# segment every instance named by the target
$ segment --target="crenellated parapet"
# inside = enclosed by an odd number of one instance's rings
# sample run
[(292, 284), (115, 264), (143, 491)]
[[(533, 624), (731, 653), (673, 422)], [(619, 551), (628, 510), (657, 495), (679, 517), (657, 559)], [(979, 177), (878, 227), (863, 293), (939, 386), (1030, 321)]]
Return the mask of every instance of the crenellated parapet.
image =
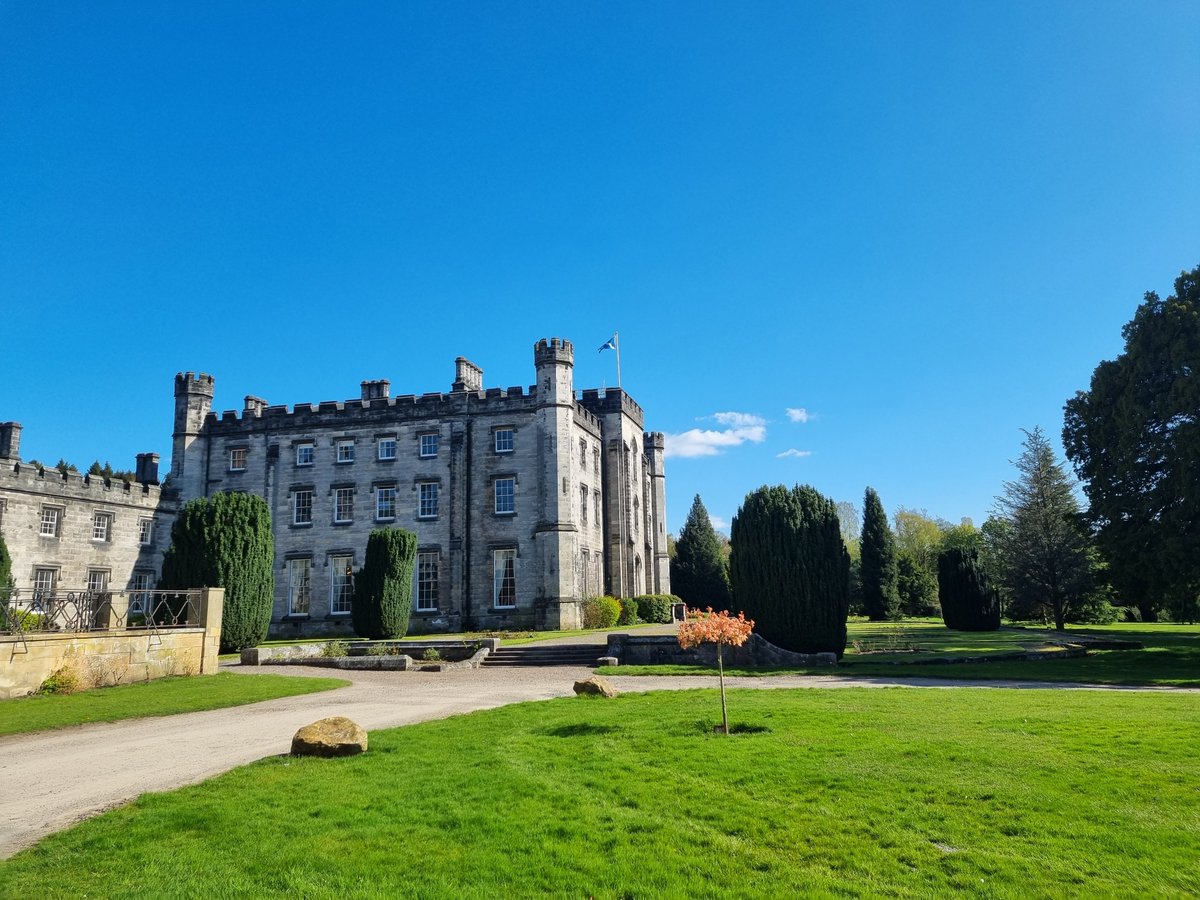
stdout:
[[(6, 462), (0, 469), (0, 491), (13, 491), (37, 495), (45, 499), (74, 500), (97, 503), (120, 503), (153, 509), (157, 506), (164, 493), (164, 488), (157, 483), (132, 481), (85, 474), (74, 471), (62, 472), (56, 468), (44, 468), (20, 462), (10, 464)], [(146, 454), (153, 457), (157, 463), (157, 454)]]
[(184, 393), (190, 394), (205, 395), (212, 399), (214, 392), (214, 376), (202, 372), (198, 373), (188, 371), (175, 374), (175, 393), (177, 397)]
[(552, 364), (563, 364), (573, 366), (573, 346), (571, 342), (563, 338), (554, 337), (546, 339), (541, 339), (534, 344), (534, 352), (535, 366), (542, 366)]
[(581, 393), (580, 404), (599, 417), (621, 412), (629, 416), (636, 424), (638, 428), (644, 427), (644, 411), (625, 391), (619, 388), (610, 388), (603, 391), (595, 389), (586, 389)]

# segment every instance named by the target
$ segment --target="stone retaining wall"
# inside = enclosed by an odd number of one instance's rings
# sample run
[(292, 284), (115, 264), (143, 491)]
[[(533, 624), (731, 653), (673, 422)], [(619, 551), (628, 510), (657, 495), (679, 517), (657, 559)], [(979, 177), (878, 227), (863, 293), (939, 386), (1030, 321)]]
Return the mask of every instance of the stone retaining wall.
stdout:
[[(617, 658), (622, 665), (669, 664), (716, 666), (716, 645), (703, 644), (696, 648), (684, 649), (680, 647), (676, 635), (609, 634), (607, 656)], [(788, 651), (771, 644), (757, 634), (752, 634), (747, 642), (740, 647), (724, 647), (723, 660), (725, 666), (745, 666), (832, 667), (838, 663), (834, 653), (805, 654)]]

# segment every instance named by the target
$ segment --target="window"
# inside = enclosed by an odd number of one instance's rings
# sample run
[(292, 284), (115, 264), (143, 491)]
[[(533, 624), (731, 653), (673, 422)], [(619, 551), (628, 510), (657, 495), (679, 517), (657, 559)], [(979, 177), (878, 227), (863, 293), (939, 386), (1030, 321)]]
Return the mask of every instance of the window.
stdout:
[(635, 497), (633, 501), (633, 521), (634, 533), (636, 534), (640, 533), (640, 501)]
[(34, 576), (34, 585), (35, 599), (39, 599), (53, 595), (55, 589), (57, 578), (57, 570), (50, 568), (35, 569)]
[(515, 549), (494, 550), (494, 607), (512, 607), (516, 605)]
[(588, 510), (589, 490), (587, 485), (580, 485), (580, 519), (582, 524), (588, 524)]
[(494, 433), (494, 444), (496, 453), (503, 453), (512, 452), (514, 448), (514, 432), (512, 428), (497, 429)]
[(590, 552), (586, 549), (580, 550), (580, 582), (581, 596), (585, 598), (591, 596), (589, 576), (590, 572)]
[(377, 446), (377, 458), (380, 460), (394, 460), (396, 457), (397, 442), (395, 436), (387, 436), (379, 439)]
[(39, 531), (40, 536), (57, 537), (59, 526), (61, 509), (53, 507), (42, 507)]
[(587, 440), (581, 438), (579, 442), (580, 456), (580, 463), (582, 468), (586, 469), (587, 465)]
[(419, 436), (419, 454), (421, 458), (429, 458), (437, 456), (439, 448), (439, 435), (436, 433), (424, 434)]
[(601, 495), (598, 490), (593, 492), (593, 496), (595, 519), (596, 524), (600, 524), (602, 520)]
[(354, 511), (354, 489), (350, 487), (334, 488), (334, 523), (348, 523), (353, 521)]
[(153, 574), (146, 572), (134, 572), (130, 584), (130, 592), (129, 613), (144, 613), (149, 611)]
[(439, 552), (431, 552), (419, 552), (417, 560), (417, 596), (416, 611), (429, 612), (436, 611), (438, 606)]
[(315, 447), (313, 443), (304, 443), (296, 446), (296, 465), (304, 467), (313, 465), (315, 457)]
[(503, 515), (515, 514), (515, 479), (511, 477), (496, 479), (494, 492), (495, 496), (494, 509), (496, 514)]
[(93, 514), (93, 526), (92, 541), (98, 541), (107, 542), (111, 540), (111, 531), (112, 515), (109, 513), (98, 512)]
[(288, 615), (308, 615), (310, 611), (311, 595), (311, 558), (301, 558), (287, 560), (288, 578)]
[(98, 594), (104, 593), (107, 589), (109, 574), (107, 570), (89, 569), (87, 573), (87, 582), (86, 586), (89, 593)]
[(229, 471), (233, 472), (246, 470), (247, 454), (247, 448), (231, 448), (229, 451)]
[(599, 447), (593, 448), (593, 473), (598, 475), (600, 470), (600, 452)]
[(144, 545), (148, 545), (152, 543), (153, 529), (153, 520), (149, 518), (139, 518), (138, 522), (139, 534), (139, 544)]
[(293, 497), (293, 525), (311, 525), (313, 521), (313, 500), (314, 494), (313, 490), (306, 489), (295, 491)]
[(339, 440), (336, 444), (336, 462), (339, 464), (345, 464), (354, 462), (355, 458), (355, 444), (353, 440)]
[(351, 612), (351, 605), (353, 593), (353, 557), (348, 555), (335, 555), (330, 558), (330, 566), (332, 571), (331, 580), (330, 613), (336, 615), (347, 614)]
[(376, 489), (376, 519), (394, 519), (396, 515), (397, 488), (393, 486), (381, 486)]
[(435, 482), (422, 482), (418, 484), (419, 492), (418, 518), (436, 518), (438, 514), (438, 506), (439, 484)]

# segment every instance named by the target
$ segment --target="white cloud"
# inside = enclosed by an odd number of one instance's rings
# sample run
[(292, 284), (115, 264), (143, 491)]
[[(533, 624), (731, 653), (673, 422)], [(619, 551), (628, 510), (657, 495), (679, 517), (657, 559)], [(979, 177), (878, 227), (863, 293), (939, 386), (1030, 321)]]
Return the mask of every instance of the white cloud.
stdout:
[(761, 443), (766, 439), (766, 424), (764, 419), (753, 414), (734, 412), (719, 412), (710, 417), (723, 425), (731, 426), (721, 430), (694, 428), (678, 434), (665, 434), (665, 457), (692, 458), (719, 455), (725, 448), (738, 446), (746, 442)]
[(728, 533), (729, 529), (729, 522), (721, 517), (710, 515), (710, 522), (715, 530)]
[(786, 413), (789, 420), (794, 423), (805, 423), (809, 421), (810, 415), (805, 408), (787, 408)]
[(792, 448), (777, 454), (777, 458), (802, 458), (812, 456), (812, 451), (808, 450), (801, 450)]

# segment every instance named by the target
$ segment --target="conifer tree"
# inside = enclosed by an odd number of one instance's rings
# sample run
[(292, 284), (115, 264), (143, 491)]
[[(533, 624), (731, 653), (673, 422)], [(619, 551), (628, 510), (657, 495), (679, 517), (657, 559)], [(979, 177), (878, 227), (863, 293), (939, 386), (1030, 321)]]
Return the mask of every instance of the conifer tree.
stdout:
[(221, 586), (225, 591), (222, 623), (221, 646), (223, 651), (238, 651), (265, 641), (270, 623), (274, 590), (273, 567), (274, 549), (269, 508), (263, 498), (246, 493), (219, 493), (210, 498), (199, 498), (189, 501), (177, 517), (172, 528), (172, 544), (165, 554), (159, 587), (166, 590)]
[(0, 601), (5, 601), (8, 599), (11, 586), (11, 558), (2, 534), (0, 534)]
[(395, 639), (404, 637), (408, 630), (412, 607), (412, 577), (417, 548), (417, 536), (412, 532), (397, 528), (374, 529), (368, 537), (364, 565), (357, 574), (352, 602), (352, 620), (355, 631), (359, 636), (370, 639)]
[(733, 521), (730, 569), (733, 603), (755, 622), (764, 639), (783, 648), (799, 652), (833, 652), (840, 658), (845, 651), (850, 584), (850, 559), (844, 543), (834, 503), (806, 484), (789, 489), (783, 486), (763, 487), (748, 494)]
[(900, 599), (898, 589), (898, 568), (894, 539), (879, 496), (872, 488), (868, 487), (865, 493), (861, 545), (862, 584), (864, 611), (872, 621), (894, 620), (900, 618)]
[(948, 628), (967, 631), (987, 631), (999, 629), (1001, 622), (1000, 604), (998, 594), (988, 581), (981, 563), (978, 549), (974, 547), (951, 547), (943, 551), (938, 557), (938, 588), (943, 620)]
[(697, 493), (675, 547), (675, 557), (671, 560), (670, 573), (672, 591), (690, 607), (696, 609), (728, 610), (730, 601), (728, 563), (719, 537), (716, 533), (699, 495)]

